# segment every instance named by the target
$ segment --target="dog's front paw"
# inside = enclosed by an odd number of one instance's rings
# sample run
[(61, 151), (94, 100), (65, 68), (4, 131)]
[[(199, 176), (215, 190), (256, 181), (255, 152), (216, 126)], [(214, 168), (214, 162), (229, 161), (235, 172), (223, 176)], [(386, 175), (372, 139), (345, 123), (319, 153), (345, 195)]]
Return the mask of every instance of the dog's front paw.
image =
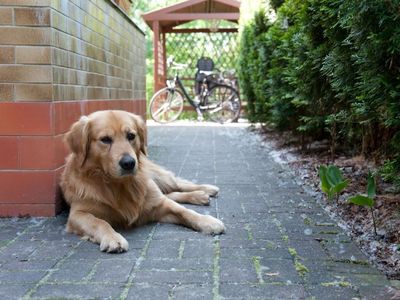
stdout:
[(205, 184), (201, 186), (204, 188), (202, 190), (208, 194), (209, 196), (213, 197), (217, 196), (219, 192), (219, 188), (217, 186)]
[(213, 234), (211, 235), (221, 234), (225, 232), (225, 227), (222, 221), (219, 220), (211, 216), (205, 215), (203, 215), (200, 221), (199, 227), (201, 232), (207, 234)]
[(111, 235), (105, 236), (103, 237), (100, 244), (100, 250), (104, 252), (113, 253), (119, 253), (126, 252), (129, 248), (129, 244), (125, 238), (120, 234), (116, 233)]

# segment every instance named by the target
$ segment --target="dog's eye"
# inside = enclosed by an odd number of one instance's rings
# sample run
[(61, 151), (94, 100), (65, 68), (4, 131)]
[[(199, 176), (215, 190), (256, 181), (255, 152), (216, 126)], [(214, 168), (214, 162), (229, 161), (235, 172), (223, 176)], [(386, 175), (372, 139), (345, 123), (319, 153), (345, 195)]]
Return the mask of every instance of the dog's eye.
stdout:
[(135, 139), (135, 134), (131, 133), (127, 133), (127, 138), (130, 142), (131, 141)]
[(112, 138), (108, 136), (104, 136), (106, 137), (103, 137), (99, 140), (103, 143), (106, 144), (111, 144), (112, 142)]

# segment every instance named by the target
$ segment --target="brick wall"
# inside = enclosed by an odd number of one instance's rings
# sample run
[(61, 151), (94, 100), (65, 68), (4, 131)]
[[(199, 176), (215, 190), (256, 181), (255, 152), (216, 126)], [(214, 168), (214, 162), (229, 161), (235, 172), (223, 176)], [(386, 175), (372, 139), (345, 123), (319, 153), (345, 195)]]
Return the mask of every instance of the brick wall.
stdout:
[(145, 36), (113, 2), (108, 0), (0, 0), (0, 146), (0, 215), (35, 215), (50, 216), (58, 212), (61, 204), (59, 194), (58, 181), (67, 151), (62, 141), (63, 135), (80, 115), (103, 109), (122, 109), (145, 115)]

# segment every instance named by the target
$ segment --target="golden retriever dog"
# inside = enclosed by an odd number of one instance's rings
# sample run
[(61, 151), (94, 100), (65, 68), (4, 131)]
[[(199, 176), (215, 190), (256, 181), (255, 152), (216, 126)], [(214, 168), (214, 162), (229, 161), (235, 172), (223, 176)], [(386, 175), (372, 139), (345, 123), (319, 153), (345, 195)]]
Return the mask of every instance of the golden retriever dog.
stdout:
[(198, 185), (177, 177), (172, 173), (155, 164), (147, 158), (146, 141), (147, 137), (145, 122), (138, 116), (124, 111), (111, 110), (94, 112), (88, 116), (81, 117), (79, 121), (73, 124), (65, 139), (72, 153), (66, 158), (66, 166), (62, 175), (60, 184), (65, 198), (70, 207), (70, 211), (66, 227), (68, 232), (73, 233), (100, 245), (100, 251), (117, 253), (127, 251), (129, 246), (127, 240), (113, 228), (129, 228), (150, 222), (162, 222), (179, 224), (207, 234), (222, 234), (225, 229), (224, 224), (219, 220), (211, 216), (200, 214), (179, 204), (184, 203), (206, 205), (210, 202), (208, 197), (217, 195), (219, 189), (212, 185)]

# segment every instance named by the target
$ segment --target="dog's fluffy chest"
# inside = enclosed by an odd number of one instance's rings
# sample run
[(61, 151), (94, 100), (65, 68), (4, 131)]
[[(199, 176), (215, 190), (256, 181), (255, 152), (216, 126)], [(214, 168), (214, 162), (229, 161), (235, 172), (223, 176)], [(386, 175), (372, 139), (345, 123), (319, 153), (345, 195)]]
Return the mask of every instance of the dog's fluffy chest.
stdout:
[(126, 222), (124, 225), (131, 226), (136, 222), (140, 215), (145, 201), (146, 191), (146, 186), (140, 176), (135, 176), (134, 180), (127, 180), (123, 182), (115, 184), (111, 184), (106, 187), (107, 191), (105, 194), (108, 194), (110, 199), (109, 204), (117, 214), (121, 215), (123, 220)]

